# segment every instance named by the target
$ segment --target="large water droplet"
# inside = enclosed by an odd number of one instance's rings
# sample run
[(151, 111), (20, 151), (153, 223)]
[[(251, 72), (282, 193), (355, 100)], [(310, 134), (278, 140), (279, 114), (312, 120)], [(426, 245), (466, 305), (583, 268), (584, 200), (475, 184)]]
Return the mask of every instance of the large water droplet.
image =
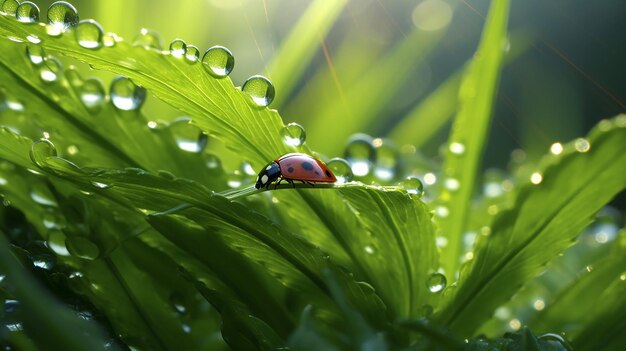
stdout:
[(48, 188), (41, 183), (36, 183), (31, 186), (30, 193), (30, 198), (35, 202), (41, 205), (46, 206), (51, 206), (49, 207), (57, 206), (57, 202), (53, 197)]
[(191, 64), (196, 63), (199, 59), (200, 52), (198, 48), (192, 45), (188, 45), (186, 50), (185, 57), (186, 61)]
[(427, 287), (431, 293), (439, 293), (443, 291), (446, 286), (447, 282), (447, 281), (446, 277), (442, 274), (437, 272), (438, 273), (433, 273), (428, 277), (427, 282)]
[(268, 106), (273, 100), (275, 96), (275, 90), (273, 85), (270, 80), (260, 75), (256, 75), (251, 77), (243, 84), (242, 89), (243, 92), (248, 94), (256, 105), (263, 107)]
[(83, 85), (83, 79), (78, 71), (74, 66), (69, 66), (65, 71), (65, 76), (70, 85), (74, 88), (77, 88)]
[(202, 61), (205, 68), (212, 75), (217, 78), (222, 78), (228, 76), (234, 68), (234, 57), (230, 51), (226, 48), (222, 46), (213, 46), (206, 51), (203, 56)]
[(4, 0), (0, 5), (0, 11), (8, 15), (16, 15), (16, 11), (19, 6), (19, 1), (15, 0)]
[(40, 139), (33, 142), (29, 154), (32, 161), (36, 164), (41, 167), (45, 167), (46, 161), (49, 157), (53, 157), (57, 156), (57, 151), (55, 146), (50, 140), (46, 139)]
[(289, 146), (294, 147), (298, 147), (302, 145), (305, 141), (306, 137), (306, 133), (304, 128), (300, 125), (296, 123), (289, 123), (283, 128), (282, 132), (283, 139), (285, 143)]
[(182, 58), (185, 54), (187, 50), (187, 46), (185, 42), (183, 40), (179, 39), (175, 39), (170, 43), (169, 50), (170, 54), (174, 57), (178, 58)]
[(65, 245), (69, 253), (74, 256), (84, 259), (89, 260), (94, 260), (99, 256), (100, 252), (98, 246), (89, 239), (85, 237), (79, 236), (73, 236), (66, 238)]
[(456, 155), (463, 155), (465, 152), (465, 146), (463, 143), (457, 142), (453, 142), (449, 144), (449, 148), (450, 152)]
[(399, 161), (399, 151), (390, 140), (374, 139), (374, 144), (376, 152), (375, 157), (376, 162), (374, 168), (374, 175), (380, 180), (384, 182), (388, 182), (394, 179), (398, 171)]
[(26, 53), (28, 57), (31, 62), (32, 63), (37, 66), (43, 63), (45, 55), (44, 51), (42, 47), (37, 45), (28, 45), (26, 48)]
[(107, 32), (109, 33), (105, 33), (102, 38), (103, 45), (106, 47), (111, 47), (115, 46), (115, 44), (121, 40), (115, 33)]
[(98, 113), (102, 108), (105, 96), (105, 91), (103, 86), (100, 80), (96, 78), (90, 78), (85, 80), (81, 87), (78, 89), (80, 98), (82, 102), (88, 111), (92, 113)]
[(221, 169), (221, 161), (218, 156), (208, 153), (205, 158), (205, 163), (206, 167), (210, 170), (217, 170)]
[(57, 229), (51, 229), (48, 233), (48, 239), (47, 244), (50, 249), (57, 254), (63, 256), (69, 256), (70, 254), (65, 245), (66, 236), (61, 230)]
[(39, 240), (35, 240), (28, 243), (26, 247), (27, 253), (28, 251), (28, 256), (34, 266), (40, 268), (48, 270), (52, 269), (56, 263), (56, 258), (52, 252), (46, 247), (45, 242)]
[(94, 49), (100, 48), (102, 45), (103, 30), (99, 23), (91, 19), (80, 21), (76, 29), (75, 34), (76, 39), (79, 45), (85, 48)]
[(341, 158), (332, 158), (327, 164), (328, 167), (333, 173), (336, 176), (338, 184), (346, 183), (351, 181), (353, 177), (352, 169), (351, 168), (347, 161)]
[(207, 135), (195, 125), (190, 124), (191, 120), (190, 118), (185, 116), (177, 119), (171, 123), (169, 128), (179, 148), (185, 151), (195, 153), (199, 153), (203, 151), (207, 145), (208, 139)]
[[(546, 349), (564, 351), (572, 351), (571, 345), (560, 335), (552, 333), (547, 333), (536, 337), (542, 347)], [(548, 344), (549, 346), (544, 345)]]
[(134, 84), (130, 79), (122, 76), (117, 76), (112, 80), (110, 89), (111, 101), (116, 108), (126, 111), (137, 110), (143, 105), (146, 97), (146, 90), (143, 88)]
[(79, 21), (79, 16), (76, 8), (72, 5), (64, 1), (57, 1), (52, 4), (48, 7), (47, 16), (48, 22), (51, 27), (48, 31), (49, 34), (54, 35), (54, 34), (59, 35), (69, 27), (77, 25)]
[(352, 169), (353, 175), (360, 177), (368, 175), (370, 173), (375, 157), (375, 149), (372, 142), (372, 138), (364, 134), (355, 134), (350, 139), (346, 147), (344, 155), (346, 160), (348, 161)]
[(56, 58), (48, 56), (44, 58), (43, 63), (39, 68), (39, 73), (41, 80), (47, 83), (52, 83), (56, 81), (61, 73), (62, 69), (62, 65)]
[(18, 21), (25, 23), (35, 23), (39, 21), (39, 16), (40, 12), (37, 5), (29, 1), (25, 1), (18, 6), (16, 10), (16, 17)]
[(574, 143), (575, 149), (579, 152), (583, 153), (589, 151), (590, 147), (591, 147), (590, 143), (587, 139), (581, 138), (577, 138)]
[(162, 47), (160, 39), (157, 33), (153, 31), (149, 30), (145, 28), (142, 28), (137, 36), (133, 39), (133, 45), (143, 47), (147, 49), (152, 49), (161, 50)]
[(403, 189), (409, 194), (412, 195), (416, 195), (420, 197), (423, 195), (424, 189), (423, 183), (418, 178), (414, 177), (408, 177), (407, 179), (399, 183), (399, 186)]

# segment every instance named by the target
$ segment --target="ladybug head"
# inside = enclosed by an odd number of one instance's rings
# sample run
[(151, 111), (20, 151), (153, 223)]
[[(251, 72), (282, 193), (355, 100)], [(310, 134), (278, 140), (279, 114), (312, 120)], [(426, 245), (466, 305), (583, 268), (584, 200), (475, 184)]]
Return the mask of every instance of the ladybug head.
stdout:
[(255, 186), (256, 189), (260, 189), (267, 186), (276, 180), (281, 177), (281, 173), (279, 165), (275, 162), (272, 162), (267, 165), (261, 171), (258, 175), (257, 180)]

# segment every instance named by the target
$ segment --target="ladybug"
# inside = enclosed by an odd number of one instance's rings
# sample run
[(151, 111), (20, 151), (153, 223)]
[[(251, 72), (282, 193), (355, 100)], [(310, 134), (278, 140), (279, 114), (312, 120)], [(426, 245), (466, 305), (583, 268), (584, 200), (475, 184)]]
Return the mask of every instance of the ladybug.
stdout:
[(289, 153), (273, 161), (264, 167), (258, 175), (255, 188), (260, 189), (264, 187), (268, 189), (271, 184), (277, 181), (275, 187), (284, 180), (292, 184), (294, 180), (304, 182), (311, 184), (316, 182), (329, 183), (336, 182), (336, 177), (323, 162), (305, 154), (299, 153)]

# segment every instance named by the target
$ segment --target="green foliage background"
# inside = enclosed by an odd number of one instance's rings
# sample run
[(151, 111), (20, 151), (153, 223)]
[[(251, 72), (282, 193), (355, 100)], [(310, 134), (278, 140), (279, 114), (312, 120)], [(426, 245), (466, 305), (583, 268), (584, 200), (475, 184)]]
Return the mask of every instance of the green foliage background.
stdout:
[[(490, 135), (503, 69), (536, 45), (531, 34), (509, 31), (510, 1), (479, 3), (428, 1), (408, 5), (374, 2), (359, 6), (353, 2), (319, 0), (308, 4), (257, 2), (184, 2), (162, 6), (138, 2), (75, 2), (82, 19), (91, 17), (126, 39), (95, 50), (78, 46), (73, 27), (60, 36), (48, 35), (45, 25), (20, 23), (10, 16), (12, 1), (0, 1), (0, 51), (0, 190), (4, 204), (0, 210), (0, 292), (4, 300), (2, 343), (11, 349), (98, 349), (373, 350), (506, 350), (619, 349), (625, 345), (624, 327), (626, 268), (621, 210), (606, 205), (626, 187), (626, 115), (606, 119), (568, 143), (524, 138), (506, 170), (489, 170)], [(324, 160), (344, 156), (354, 171), (356, 182), (333, 185), (284, 184), (271, 192), (251, 189), (256, 174), (266, 163), (287, 152), (311, 153)], [(228, 46), (235, 54), (235, 72), (220, 80), (207, 73), (206, 64), (171, 55), (157, 37), (132, 35), (141, 26), (157, 28), (165, 42), (179, 37), (203, 50), (216, 44)], [(422, 79), (437, 66), (435, 60), (467, 8), (482, 15), (473, 54), (462, 57), (437, 85)], [(278, 93), (271, 109), (257, 106), (238, 86), (257, 72), (270, 77)], [(294, 120), (306, 126), (306, 144), (285, 143), (285, 124)], [(124, 110), (112, 103), (114, 93), (135, 93), (139, 108)], [(381, 14), (383, 27), (362, 28), (347, 21)], [(39, 3), (42, 21), (49, 3)], [(329, 163), (340, 176), (342, 163)], [(544, 146), (540, 160), (537, 144)]]

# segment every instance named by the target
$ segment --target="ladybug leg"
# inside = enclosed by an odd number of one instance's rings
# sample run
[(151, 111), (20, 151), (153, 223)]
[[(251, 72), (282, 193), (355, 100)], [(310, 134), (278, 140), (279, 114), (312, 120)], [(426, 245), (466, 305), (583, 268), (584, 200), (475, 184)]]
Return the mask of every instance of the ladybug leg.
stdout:
[(282, 182), (283, 178), (282, 177), (277, 180), (279, 181), (275, 183), (274, 188), (275, 189), (276, 189), (278, 185)]

